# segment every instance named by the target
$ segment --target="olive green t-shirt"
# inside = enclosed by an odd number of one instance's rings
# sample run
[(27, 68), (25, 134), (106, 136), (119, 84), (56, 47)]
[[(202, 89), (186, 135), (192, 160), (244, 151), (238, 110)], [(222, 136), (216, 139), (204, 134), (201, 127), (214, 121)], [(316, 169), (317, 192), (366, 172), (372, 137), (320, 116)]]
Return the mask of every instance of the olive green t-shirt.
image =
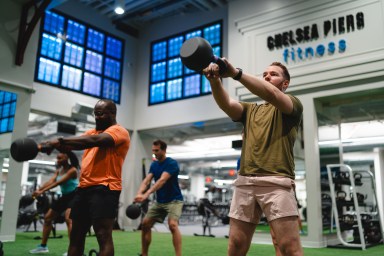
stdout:
[(302, 117), (303, 107), (299, 99), (291, 95), (287, 95), (292, 99), (293, 105), (293, 112), (290, 114), (285, 114), (269, 103), (261, 104), (240, 102), (244, 109), (242, 120), (238, 120), (244, 124), (244, 135), (241, 158), (239, 174), (247, 176), (249, 175), (256, 176), (283, 176), (295, 179), (295, 169), (293, 149)]

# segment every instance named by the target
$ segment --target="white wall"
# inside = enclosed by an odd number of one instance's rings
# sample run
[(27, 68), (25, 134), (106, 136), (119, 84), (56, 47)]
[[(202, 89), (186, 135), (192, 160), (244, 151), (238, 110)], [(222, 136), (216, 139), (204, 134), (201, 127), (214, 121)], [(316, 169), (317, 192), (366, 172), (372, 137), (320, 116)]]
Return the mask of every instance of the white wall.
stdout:
[(19, 19), (21, 11), (20, 5), (14, 1), (10, 0), (2, 0), (0, 3), (0, 79), (27, 86), (32, 87), (33, 74), (34, 70), (35, 52), (36, 51), (32, 44), (29, 44), (26, 49), (26, 53), (24, 57), (24, 62), (27, 65), (19, 66), (15, 66), (15, 58), (19, 23)]

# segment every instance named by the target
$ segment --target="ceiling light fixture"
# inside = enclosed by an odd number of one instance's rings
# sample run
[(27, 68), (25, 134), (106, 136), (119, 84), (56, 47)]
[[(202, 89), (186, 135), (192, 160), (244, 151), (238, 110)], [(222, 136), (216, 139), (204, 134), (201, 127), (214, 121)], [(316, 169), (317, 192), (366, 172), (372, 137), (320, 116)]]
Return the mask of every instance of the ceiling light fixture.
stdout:
[(34, 159), (36, 160), (30, 160), (27, 162), (34, 164), (49, 165), (53, 166), (57, 164), (53, 161), (49, 161), (39, 160)]
[(231, 148), (226, 148), (228, 149), (221, 149), (205, 151), (193, 152), (168, 153), (167, 156), (168, 156), (177, 160), (186, 159), (200, 159), (205, 158), (220, 157), (227, 156), (227, 157), (231, 156), (236, 157), (240, 156), (241, 152), (240, 150), (236, 150)]
[[(379, 144), (384, 143), (384, 136), (375, 136), (375, 137), (355, 138), (342, 139), (341, 142), (344, 145), (342, 146), (347, 146), (364, 145)], [(340, 144), (340, 140), (326, 140), (322, 141), (319, 141), (318, 144), (319, 146), (323, 146), (324, 147), (328, 145), (332, 145), (336, 146), (336, 145)]]
[(115, 0), (115, 8), (114, 10), (116, 14), (120, 15), (124, 14), (125, 10), (125, 1), (123, 0)]

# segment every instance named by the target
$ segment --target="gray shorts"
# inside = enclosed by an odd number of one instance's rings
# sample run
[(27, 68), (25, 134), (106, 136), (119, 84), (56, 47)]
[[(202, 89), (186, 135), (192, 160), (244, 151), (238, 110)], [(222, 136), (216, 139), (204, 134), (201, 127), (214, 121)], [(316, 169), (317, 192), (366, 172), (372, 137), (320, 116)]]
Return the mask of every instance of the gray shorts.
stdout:
[(294, 181), (289, 178), (276, 176), (262, 177), (239, 176), (233, 183), (234, 188), (234, 192), (231, 204), (230, 211), (228, 216), (232, 218), (251, 223), (258, 224), (263, 213), (268, 221), (284, 217), (299, 215), (297, 206), (297, 202), (295, 198), (295, 186)]
[(166, 217), (176, 220), (180, 220), (179, 219), (182, 213), (183, 203), (182, 201), (172, 201), (168, 203), (158, 203), (156, 202), (151, 206), (146, 215), (145, 218), (150, 218), (155, 220), (156, 222), (163, 223)]

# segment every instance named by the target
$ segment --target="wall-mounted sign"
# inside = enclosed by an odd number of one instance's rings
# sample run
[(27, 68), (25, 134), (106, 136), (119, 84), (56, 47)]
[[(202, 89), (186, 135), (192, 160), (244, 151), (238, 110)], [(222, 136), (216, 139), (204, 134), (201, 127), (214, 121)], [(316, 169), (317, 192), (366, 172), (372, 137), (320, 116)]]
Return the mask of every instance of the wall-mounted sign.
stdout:
[[(321, 24), (314, 24), (301, 27), (271, 36), (267, 36), (267, 46), (270, 51), (283, 49), (282, 56), (285, 63), (296, 62), (316, 57), (322, 57), (326, 54), (329, 55), (333, 55), (336, 53), (344, 53), (347, 47), (347, 43), (345, 39), (327, 41), (331, 36), (344, 35), (364, 28), (364, 16), (363, 12), (358, 12), (354, 15), (351, 14), (332, 19), (326, 20)], [(323, 39), (322, 41), (316, 45), (304, 46), (302, 45)]]

